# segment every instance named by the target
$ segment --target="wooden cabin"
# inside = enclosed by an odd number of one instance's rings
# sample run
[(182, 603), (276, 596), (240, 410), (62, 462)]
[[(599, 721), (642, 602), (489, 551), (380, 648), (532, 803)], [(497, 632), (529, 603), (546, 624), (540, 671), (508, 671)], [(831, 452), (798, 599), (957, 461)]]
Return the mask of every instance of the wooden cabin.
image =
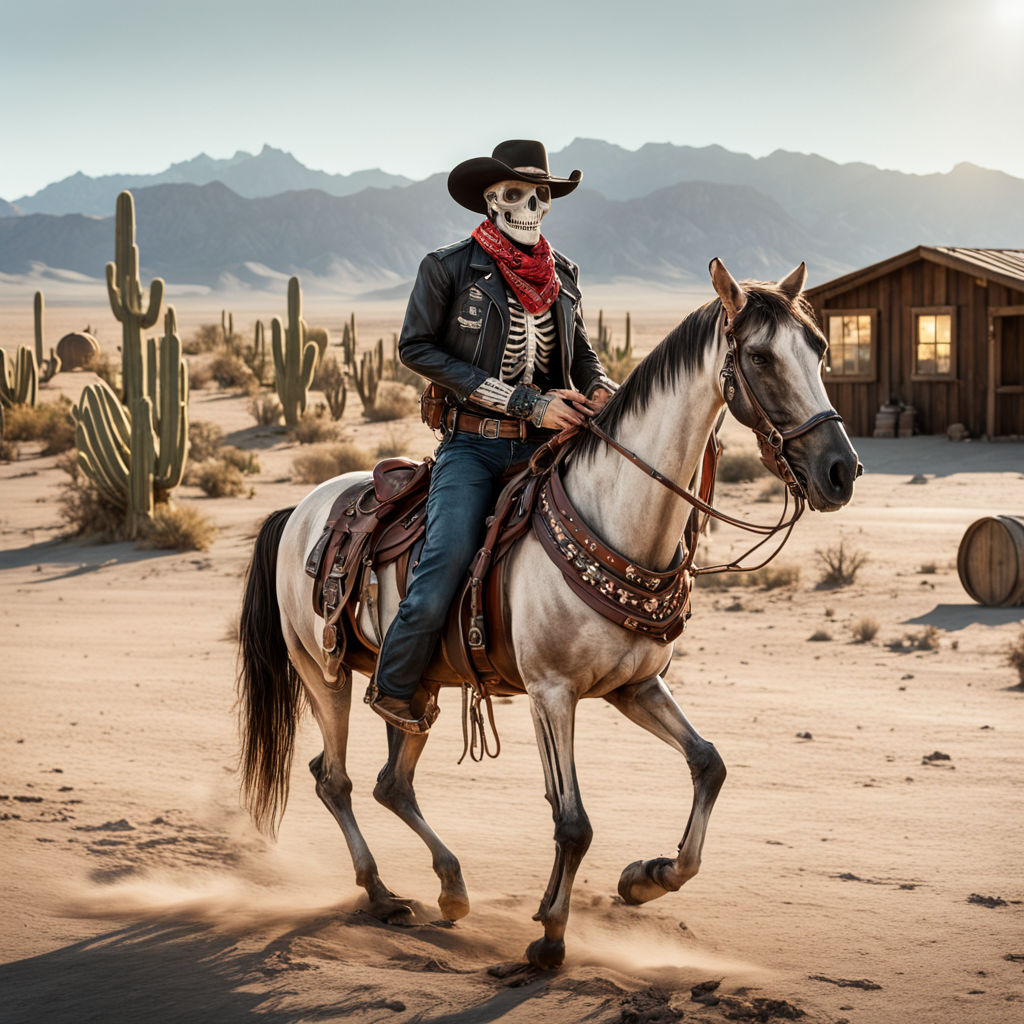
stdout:
[(962, 423), (973, 437), (1024, 437), (1024, 250), (954, 248), (924, 245), (805, 291), (830, 343), (826, 388), (852, 435), (871, 436), (880, 407), (893, 404), (914, 408), (918, 433), (942, 434), (953, 424)]

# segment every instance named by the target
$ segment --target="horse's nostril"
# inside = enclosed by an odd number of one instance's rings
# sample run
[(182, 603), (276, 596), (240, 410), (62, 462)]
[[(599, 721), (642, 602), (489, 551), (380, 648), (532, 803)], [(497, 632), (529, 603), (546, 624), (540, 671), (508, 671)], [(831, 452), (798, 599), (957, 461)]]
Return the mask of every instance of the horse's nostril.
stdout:
[(856, 478), (851, 476), (851, 468), (845, 459), (837, 458), (832, 464), (829, 470), (828, 479), (830, 483), (837, 493), (844, 494), (852, 487), (852, 480)]

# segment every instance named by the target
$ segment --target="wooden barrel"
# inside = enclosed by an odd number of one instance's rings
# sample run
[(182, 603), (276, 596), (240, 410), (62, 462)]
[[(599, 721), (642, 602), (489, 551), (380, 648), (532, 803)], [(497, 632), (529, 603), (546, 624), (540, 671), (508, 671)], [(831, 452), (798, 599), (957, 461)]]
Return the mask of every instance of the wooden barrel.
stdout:
[(965, 589), (971, 597), (981, 604), (989, 606), (1011, 606), (1024, 604), (1024, 516), (998, 515), (977, 520), (968, 527), (959, 546), (957, 561), (958, 574)]

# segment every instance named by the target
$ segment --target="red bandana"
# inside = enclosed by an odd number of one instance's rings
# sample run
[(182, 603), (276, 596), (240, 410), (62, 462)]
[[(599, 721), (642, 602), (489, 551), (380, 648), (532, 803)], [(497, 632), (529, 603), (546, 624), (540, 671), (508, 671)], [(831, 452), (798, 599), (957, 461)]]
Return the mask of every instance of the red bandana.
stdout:
[(489, 221), (485, 220), (473, 231), (472, 236), (495, 261), (504, 278), (527, 312), (536, 315), (546, 310), (555, 301), (560, 289), (560, 281), (555, 271), (554, 259), (549, 245), (542, 235), (529, 254), (519, 249)]

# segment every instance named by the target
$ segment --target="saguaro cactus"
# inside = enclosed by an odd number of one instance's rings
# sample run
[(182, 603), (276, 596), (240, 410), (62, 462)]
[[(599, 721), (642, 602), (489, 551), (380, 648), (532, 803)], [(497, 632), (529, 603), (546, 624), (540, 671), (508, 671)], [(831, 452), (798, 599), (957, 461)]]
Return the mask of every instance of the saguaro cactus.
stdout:
[(188, 380), (173, 308), (168, 308), (165, 320), (165, 333), (161, 339), (148, 338), (144, 359), (140, 353), (131, 353), (132, 360), (144, 368), (144, 373), (132, 378), (132, 390), (127, 396), (127, 408), (121, 405), (113, 391), (104, 382), (84, 388), (79, 405), (74, 410), (79, 465), (107, 501), (125, 510), (128, 536), (137, 537), (152, 514), (154, 501), (165, 500), (168, 492), (182, 480), (188, 448)]
[(8, 365), (8, 357), (5, 351), (0, 347), (0, 403), (8, 407), (19, 405), (35, 406), (38, 386), (38, 374), (34, 351), (25, 346), (20, 346), (12, 365)]
[(279, 318), (275, 317), (272, 322), (272, 347), (275, 369), (275, 385), (284, 413), (286, 426), (295, 426), (306, 407), (308, 390), (313, 380), (318, 358), (317, 344), (306, 339), (306, 326), (301, 316), (302, 302), (300, 283), (298, 277), (291, 277), (288, 287), (288, 324), (285, 330)]
[(36, 291), (34, 300), (35, 355), (39, 379), (43, 383), (48, 382), (61, 368), (61, 360), (51, 346), (49, 359), (43, 359), (43, 342), (44, 300), (42, 291)]
[(160, 278), (154, 278), (150, 286), (148, 306), (143, 310), (143, 294), (139, 279), (139, 254), (135, 239), (135, 219), (133, 198), (130, 192), (122, 191), (118, 197), (116, 207), (116, 262), (106, 264), (106, 275), (109, 300), (114, 316), (122, 323), (122, 385), (125, 396), (142, 393), (145, 371), (141, 332), (155, 325), (159, 317), (165, 282)]
[(347, 371), (353, 373), (355, 372), (358, 347), (355, 314), (351, 312), (349, 321), (345, 323), (341, 343), (343, 354), (343, 364)]
[(383, 339), (379, 339), (376, 345), (361, 356), (359, 366), (353, 374), (353, 380), (362, 403), (364, 412), (368, 414), (374, 406), (377, 392), (382, 375), (384, 361), (383, 348)]

